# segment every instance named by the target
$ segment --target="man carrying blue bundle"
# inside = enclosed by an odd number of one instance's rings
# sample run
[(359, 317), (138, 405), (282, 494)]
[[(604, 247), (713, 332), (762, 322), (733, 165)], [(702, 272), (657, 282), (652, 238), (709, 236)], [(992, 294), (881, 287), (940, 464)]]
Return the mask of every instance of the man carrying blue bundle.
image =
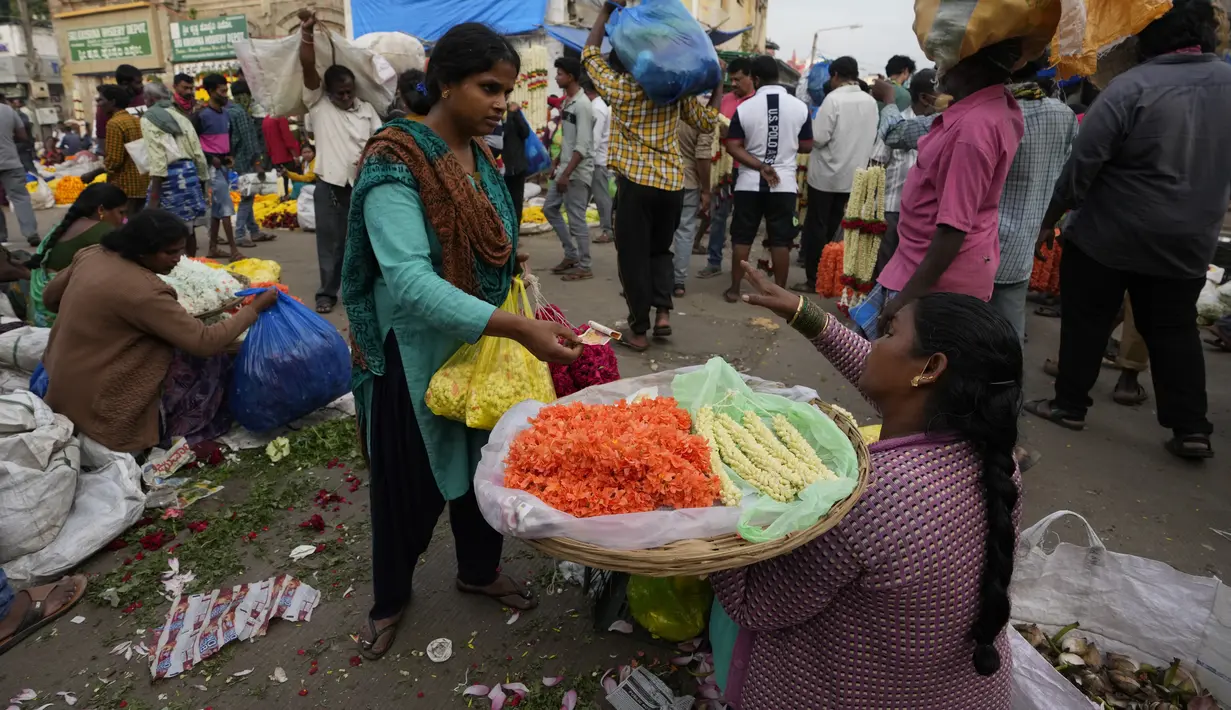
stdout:
[(608, 164), (618, 179), (618, 204), (616, 208), (615, 232), (619, 269), (629, 310), (629, 331), (620, 342), (639, 352), (648, 349), (651, 324), (649, 313), (651, 306), (657, 310), (652, 333), (656, 338), (671, 336), (670, 313), (673, 307), (673, 236), (679, 224), (684, 197), (684, 171), (678, 143), (677, 122), (681, 119), (704, 134), (712, 133), (718, 121), (717, 107), (723, 98), (721, 75), (706, 107), (691, 96), (663, 106), (653, 102), (639, 83), (628, 73), (614, 51), (604, 61), (600, 49), (613, 6), (623, 7), (625, 0), (612, 0), (603, 5), (582, 53), (583, 68), (610, 109), (612, 124)]

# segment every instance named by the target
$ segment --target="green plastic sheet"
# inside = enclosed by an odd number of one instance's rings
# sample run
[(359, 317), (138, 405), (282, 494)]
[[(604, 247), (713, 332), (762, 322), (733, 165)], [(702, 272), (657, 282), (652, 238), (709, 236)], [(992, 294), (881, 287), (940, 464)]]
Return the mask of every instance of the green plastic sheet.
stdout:
[(750, 542), (767, 542), (813, 526), (838, 502), (849, 496), (858, 483), (858, 461), (853, 445), (829, 417), (809, 404), (773, 394), (753, 392), (734, 368), (720, 358), (713, 358), (700, 370), (676, 376), (672, 383), (673, 394), (679, 404), (694, 417), (700, 409), (710, 405), (716, 413), (725, 413), (740, 422), (746, 411), (753, 411), (769, 425), (773, 416), (782, 414), (796, 427), (836, 476), (838, 480), (818, 480), (804, 488), (792, 502), (782, 503), (761, 494), (723, 463), (727, 473), (744, 494), (738, 528), (739, 535)]

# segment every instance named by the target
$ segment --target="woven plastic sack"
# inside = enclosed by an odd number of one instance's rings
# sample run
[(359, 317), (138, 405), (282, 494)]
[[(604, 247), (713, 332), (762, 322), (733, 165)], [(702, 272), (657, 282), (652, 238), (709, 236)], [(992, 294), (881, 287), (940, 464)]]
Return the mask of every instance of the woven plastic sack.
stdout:
[[(465, 423), (470, 428), (488, 430), (493, 428), (506, 411), (525, 399), (548, 403), (556, 399), (548, 366), (532, 355), (524, 346), (511, 339), (485, 336), (475, 343), (462, 345), (433, 376), (426, 392), (425, 401), (431, 411), (439, 416)], [(516, 277), (501, 310), (530, 318), (534, 317), (524, 283)]]
[[(1201, 577), (1180, 572), (1163, 562), (1109, 550), (1083, 516), (1062, 509), (1049, 515), (1019, 534), (1011, 591), (1012, 621), (1037, 624), (1046, 634), (1075, 621), (1081, 624), (1078, 634), (1096, 643), (1100, 650), (1124, 654), (1140, 662), (1164, 668), (1174, 659), (1180, 659), (1196, 676), (1198, 683), (1225, 705), (1231, 702), (1231, 590), (1216, 577)], [(1097, 708), (1055, 670), (1013, 629), (1007, 630), (1013, 647), (1014, 710), (1093, 710)], [(1061, 542), (1052, 529), (1055, 523), (1070, 517), (1085, 535), (1084, 545)]]
[(279, 283), (282, 269), (280, 264), (276, 261), (254, 258), (247, 258), (225, 265), (223, 268), (230, 273), (247, 277), (250, 283)]
[(410, 70), (425, 70), (425, 52), (422, 42), (412, 35), (398, 31), (368, 33), (355, 39), (355, 45), (371, 51), (385, 59), (399, 75)]
[[(260, 432), (280, 427), (327, 405), (350, 390), (351, 360), (348, 346), (336, 328), (304, 305), (279, 291), (277, 302), (258, 316), (256, 323), (250, 328), (235, 362), (229, 393), (230, 409), (237, 422), (251, 431)], [(255, 295), (266, 289), (249, 289), (238, 292), (237, 296)]]
[[(246, 39), (235, 43), (236, 56), (252, 92), (253, 99), (274, 116), (290, 116), (308, 113), (303, 98), (303, 74), (299, 59), (300, 33), (296, 33), (277, 39)], [(396, 92), (397, 73), (386, 59), (331, 32), (319, 23), (315, 31), (316, 66), (318, 75), (323, 76), (328, 67), (335, 64), (345, 66), (354, 73), (357, 97), (376, 107), (387, 107), (392, 103)]]
[(669, 642), (678, 643), (699, 636), (705, 629), (713, 598), (711, 586), (705, 579), (694, 576), (659, 578), (632, 576), (628, 581), (626, 593), (630, 611), (637, 622), (649, 632)]
[(1168, 11), (1172, 5), (1171, 0), (1061, 0), (1062, 12), (1060, 22), (1051, 45), (1051, 56), (1057, 65), (1057, 78), (1062, 79), (1074, 76), (1092, 76), (1097, 86), (1103, 87), (1115, 75), (1136, 64), (1138, 60), (1135, 41), (1124, 43)]
[(705, 30), (679, 0), (645, 0), (635, 7), (617, 9), (608, 22), (606, 28), (613, 50), (653, 102), (664, 105), (714, 89), (722, 78), (722, 70), (714, 47)]
[[(817, 449), (837, 475), (850, 480), (831, 482), (818, 481), (805, 489), (801, 500), (788, 504), (764, 505), (750, 487), (733, 477), (745, 495), (740, 507), (716, 506), (578, 518), (552, 508), (531, 493), (504, 487), (504, 465), (511, 443), (545, 405), (538, 402), (522, 402), (508, 411), (493, 430), (474, 477), (474, 490), (485, 520), (501, 534), (529, 539), (565, 537), (611, 549), (645, 549), (683, 540), (747, 532), (754, 543), (810, 526), (829, 511), (833, 503), (846, 497), (857, 485), (858, 467), (854, 450), (831, 421), (808, 403), (819, 397), (815, 390), (800, 386), (789, 387), (742, 375), (717, 357), (705, 366), (655, 373), (591, 387), (558, 401), (564, 403), (608, 404), (638, 396), (674, 396), (684, 408), (722, 402), (729, 406), (737, 401), (770, 403), (773, 409), (784, 412), (814, 447), (822, 438), (834, 448), (833, 454)], [(737, 391), (731, 399), (727, 399), (728, 387)]]
[(1023, 38), (1022, 62), (1040, 56), (1055, 36), (1061, 15), (1061, 0), (915, 0), (915, 16), (914, 29), (921, 48), (940, 72), (950, 69), (960, 61), (987, 47), (1012, 38)]

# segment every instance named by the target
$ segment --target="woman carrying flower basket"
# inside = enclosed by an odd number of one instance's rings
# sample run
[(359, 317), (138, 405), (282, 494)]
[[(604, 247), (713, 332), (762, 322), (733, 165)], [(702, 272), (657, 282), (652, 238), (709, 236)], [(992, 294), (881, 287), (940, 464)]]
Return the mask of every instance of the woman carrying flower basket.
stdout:
[(518, 222), (508, 190), (483, 139), (501, 122), (520, 67), (519, 55), (507, 40), (481, 24), (469, 23), (454, 27), (437, 42), (424, 84), (431, 107), (423, 121), (392, 120), (367, 143), (354, 189), (342, 289), (354, 345), (354, 384), (360, 427), (370, 459), (374, 603), (359, 634), (360, 653), (372, 660), (387, 653), (411, 596), (413, 576), (419, 558), (429, 544), (438, 518), (448, 503), (458, 560), (457, 586), (460, 591), (489, 597), (504, 606), (527, 610), (538, 603), (518, 582), (499, 572), (503, 538), (481, 516), (471, 483), (488, 433), (433, 414), (424, 400), (432, 376), (463, 345), (484, 336), (514, 339), (541, 361), (567, 363), (577, 359), (581, 346), (574, 332), (558, 323), (523, 317), (499, 308), (509, 294), (515, 270)]
[(883, 413), (882, 440), (870, 446), (871, 474), (867, 491), (837, 527), (788, 554), (709, 577), (719, 604), (710, 622), (716, 669), (728, 702), (743, 710), (779, 710), (783, 708), (934, 708), (1006, 710), (1011, 706), (1011, 661), (1005, 632), (1020, 506), (1020, 480), (1013, 460), (1022, 380), (1022, 349), (1012, 325), (985, 303), (966, 294), (926, 294), (898, 311), (879, 340), (870, 344), (803, 297), (778, 287), (750, 268), (746, 272), (757, 293), (743, 298), (780, 316), (802, 334)]

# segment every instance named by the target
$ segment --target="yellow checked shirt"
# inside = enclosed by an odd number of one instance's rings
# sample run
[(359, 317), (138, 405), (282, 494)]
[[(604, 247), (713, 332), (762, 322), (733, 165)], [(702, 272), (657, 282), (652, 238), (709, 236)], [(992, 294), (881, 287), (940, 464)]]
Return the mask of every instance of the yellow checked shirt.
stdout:
[(653, 103), (630, 75), (616, 73), (602, 57), (598, 47), (588, 46), (582, 52), (583, 68), (611, 109), (612, 125), (608, 165), (613, 171), (638, 184), (670, 191), (684, 189), (684, 169), (678, 142), (678, 121), (682, 120), (703, 133), (714, 131), (720, 114), (716, 109), (704, 105), (692, 97), (664, 106)]

